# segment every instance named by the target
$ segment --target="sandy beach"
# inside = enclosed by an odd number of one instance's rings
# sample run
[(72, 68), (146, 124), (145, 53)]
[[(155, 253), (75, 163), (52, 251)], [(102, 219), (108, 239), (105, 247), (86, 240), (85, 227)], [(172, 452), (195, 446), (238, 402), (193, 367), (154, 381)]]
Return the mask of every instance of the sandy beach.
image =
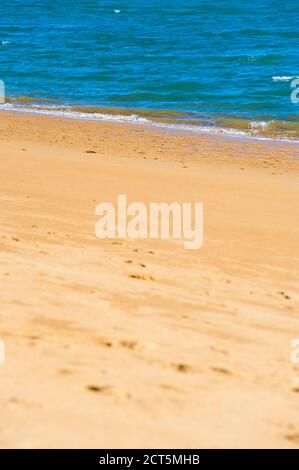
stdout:
[[(148, 126), (73, 120), (18, 113), (1, 112), (0, 116), (1, 242), (0, 338), (6, 342), (6, 361), (0, 368), (0, 448), (68, 447), (101, 448), (299, 447), (299, 367), (290, 362), (291, 341), (299, 336), (298, 297), (299, 263), (299, 146), (294, 144), (172, 132)], [(185, 250), (180, 240), (98, 240), (95, 234), (95, 206), (102, 201), (114, 202), (120, 193), (126, 194), (129, 201), (204, 202), (204, 246), (198, 250)]]

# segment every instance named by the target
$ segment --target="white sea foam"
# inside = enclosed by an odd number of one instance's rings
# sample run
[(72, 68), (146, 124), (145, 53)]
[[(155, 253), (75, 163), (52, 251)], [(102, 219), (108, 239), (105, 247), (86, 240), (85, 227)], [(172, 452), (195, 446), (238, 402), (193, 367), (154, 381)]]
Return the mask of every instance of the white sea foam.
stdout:
[(268, 128), (270, 124), (274, 121), (267, 121), (269, 122), (263, 121), (253, 121), (249, 123), (249, 128), (252, 129), (262, 129), (264, 130)]
[(55, 105), (47, 105), (47, 107), (42, 107), (41, 105), (33, 104), (29, 106), (18, 106), (12, 103), (6, 103), (0, 106), (0, 109), (21, 112), (50, 115), (60, 117), (64, 117), (78, 119), (104, 121), (128, 122), (141, 123), (146, 123), (151, 122), (147, 119), (139, 116), (135, 114), (129, 115), (123, 115), (100, 113), (92, 113), (75, 111), (70, 107), (63, 107)]
[(273, 76), (272, 79), (274, 81), (290, 81), (296, 78), (298, 78), (298, 76)]
[(176, 123), (165, 123), (152, 121), (136, 114), (128, 115), (122, 115), (102, 113), (92, 113), (75, 111), (70, 107), (63, 107), (55, 105), (44, 107), (38, 105), (22, 106), (11, 103), (0, 105), (0, 110), (27, 113), (57, 117), (76, 119), (95, 121), (99, 121), (125, 123), (130, 123), (140, 125), (145, 125), (172, 130), (176, 132), (180, 131), (198, 134), (214, 134), (232, 137), (246, 138), (260, 140), (275, 140), (288, 141), (294, 143), (299, 143), (299, 140), (291, 139), (284, 137), (277, 138), (258, 135), (254, 133), (250, 134), (250, 130), (261, 128), (265, 128), (272, 122), (254, 121), (250, 123), (248, 131), (236, 129), (205, 125), (195, 125)]

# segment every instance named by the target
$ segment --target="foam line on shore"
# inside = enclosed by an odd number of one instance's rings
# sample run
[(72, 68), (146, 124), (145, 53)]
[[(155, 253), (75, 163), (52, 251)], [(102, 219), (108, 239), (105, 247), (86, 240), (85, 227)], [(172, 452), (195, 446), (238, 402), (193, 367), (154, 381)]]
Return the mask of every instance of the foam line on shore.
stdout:
[[(299, 139), (292, 139), (281, 136), (278, 137), (253, 134), (250, 133), (250, 128), (248, 131), (218, 126), (160, 122), (151, 120), (136, 114), (125, 115), (119, 114), (81, 112), (72, 110), (72, 108), (67, 106), (52, 105), (43, 108), (42, 106), (33, 104), (29, 106), (19, 106), (10, 102), (0, 106), (0, 111), (29, 113), (63, 118), (95, 121), (123, 123), (130, 123), (140, 125), (145, 125), (182, 132), (186, 132), (202, 134), (219, 135), (229, 137), (242, 138), (267, 141), (277, 141), (293, 143), (299, 143)], [(258, 127), (255, 121), (253, 127)]]

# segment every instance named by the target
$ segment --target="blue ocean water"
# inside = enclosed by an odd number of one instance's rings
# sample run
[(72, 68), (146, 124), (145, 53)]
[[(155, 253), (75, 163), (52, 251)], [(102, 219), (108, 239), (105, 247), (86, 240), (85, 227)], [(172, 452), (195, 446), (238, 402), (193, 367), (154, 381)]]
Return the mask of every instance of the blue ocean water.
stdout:
[(215, 127), (241, 129), (253, 133), (299, 136), (299, 104), (292, 104), (290, 98), (292, 78), (299, 76), (299, 0), (253, 0), (246, 2), (239, 0), (7, 0), (0, 0), (0, 78), (5, 82), (8, 105), (55, 109), (71, 113), (136, 115), (148, 119)]

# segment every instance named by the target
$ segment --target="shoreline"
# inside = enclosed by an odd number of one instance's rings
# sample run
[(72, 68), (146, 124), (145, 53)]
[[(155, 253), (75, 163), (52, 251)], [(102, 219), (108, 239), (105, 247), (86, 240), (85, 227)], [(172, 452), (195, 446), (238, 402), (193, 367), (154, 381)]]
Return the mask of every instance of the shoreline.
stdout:
[[(299, 367), (290, 361), (291, 341), (299, 336), (298, 305), (299, 171), (298, 150), (293, 144), (163, 132), (146, 126), (67, 119), (5, 112), (0, 114), (0, 177), (1, 221), (0, 246), (1, 310), (0, 339), (6, 342), (6, 363), (0, 364), (1, 448), (299, 448), (299, 421), (298, 391)], [(177, 240), (97, 240), (95, 233), (95, 208), (99, 202), (114, 202), (118, 194), (126, 194), (129, 202), (140, 201), (146, 205), (152, 201), (204, 202), (204, 244), (200, 250), (185, 250)]]
[[(139, 132), (144, 136), (155, 136), (159, 138), (165, 138), (170, 142), (174, 139), (177, 145), (186, 152), (184, 142), (189, 142), (188, 160), (196, 161), (196, 157), (203, 145), (205, 153), (200, 155), (201, 163), (208, 164), (228, 164), (235, 165), (241, 163), (248, 167), (255, 166), (254, 159), (259, 159), (263, 157), (263, 152), (268, 153), (273, 157), (272, 165), (279, 161), (279, 166), (285, 158), (294, 160), (294, 166), (297, 170), (297, 161), (299, 154), (299, 145), (293, 141), (274, 139), (257, 139), (253, 137), (233, 136), (205, 132), (201, 133), (196, 133), (159, 126), (152, 126), (145, 123), (125, 122), (98, 120), (92, 120), (77, 118), (71, 118), (63, 116), (49, 115), (37, 112), (0, 110), (0, 118), (6, 116), (8, 121), (23, 122), (41, 123), (41, 127), (53, 133), (60, 124), (67, 130), (73, 127), (85, 131), (89, 134), (89, 138), (84, 144), (88, 147), (89, 143), (94, 141), (97, 147), (96, 137), (92, 134), (103, 128), (106, 134), (111, 130), (112, 132), (121, 130), (121, 138), (126, 141), (126, 132), (132, 133)], [(18, 128), (18, 137), (27, 137), (20, 124)], [(222, 159), (223, 153), (231, 151), (232, 160)], [(61, 143), (72, 146), (72, 142), (65, 135)], [(38, 135), (36, 140), (33, 134), (32, 139), (39, 143), (43, 142), (43, 137)], [(207, 151), (212, 150), (211, 158), (207, 158)], [(262, 169), (263, 163), (259, 162), (258, 166)], [(169, 151), (170, 162), (173, 153)], [(215, 154), (218, 158), (215, 163)], [(130, 148), (129, 142), (125, 144)], [(110, 139), (107, 134), (106, 139)]]
[[(43, 107), (38, 105), (34, 108), (6, 103), (4, 107), (0, 107), (0, 112), (24, 113), (29, 114), (61, 118), (62, 119), (70, 119), (99, 122), (105, 122), (126, 123), (136, 125), (142, 125), (164, 130), (181, 133), (201, 135), (208, 135), (239, 139), (289, 143), (299, 145), (299, 137), (291, 137), (287, 135), (271, 135), (254, 133), (253, 129), (237, 128), (217, 125), (197, 123), (193, 123), (191, 119), (185, 122), (163, 117), (158, 118), (154, 116), (165, 113), (170, 113), (170, 111), (156, 110), (142, 110), (126, 108), (104, 107), (99, 107), (100, 112), (89, 112), (93, 108), (86, 106), (86, 112), (83, 106), (60, 105), (56, 104), (51, 110), (51, 105)], [(242, 119), (248, 122), (248, 126), (257, 124), (257, 128), (264, 125), (264, 121), (255, 121)], [(241, 118), (227, 117), (227, 121), (241, 122)], [(281, 121), (271, 119), (266, 122), (266, 127), (272, 123)], [(171, 114), (183, 114), (183, 113), (172, 111)], [(296, 124), (289, 120), (289, 124)], [(116, 110), (120, 113), (119, 115)]]

